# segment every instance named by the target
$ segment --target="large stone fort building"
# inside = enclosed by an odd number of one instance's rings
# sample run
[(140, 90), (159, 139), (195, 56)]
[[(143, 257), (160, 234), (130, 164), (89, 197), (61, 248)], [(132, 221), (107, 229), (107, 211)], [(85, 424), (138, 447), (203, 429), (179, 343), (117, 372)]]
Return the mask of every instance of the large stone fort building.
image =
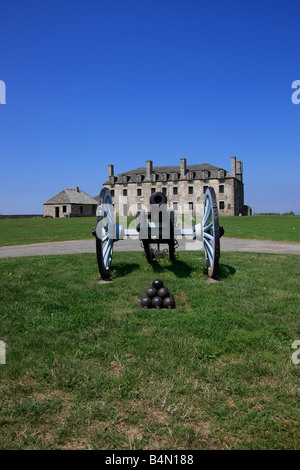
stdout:
[(169, 208), (179, 212), (194, 211), (200, 215), (203, 209), (204, 195), (207, 187), (212, 186), (215, 190), (220, 215), (251, 215), (251, 208), (244, 205), (243, 163), (234, 156), (231, 159), (231, 173), (223, 169), (206, 163), (195, 165), (188, 165), (185, 158), (180, 158), (180, 166), (165, 166), (155, 167), (150, 159), (146, 163), (146, 167), (134, 169), (114, 176), (114, 165), (108, 165), (108, 180), (102, 185), (111, 191), (112, 199), (118, 216), (135, 215), (138, 210), (149, 210), (149, 199), (152, 193), (160, 191), (166, 194)]

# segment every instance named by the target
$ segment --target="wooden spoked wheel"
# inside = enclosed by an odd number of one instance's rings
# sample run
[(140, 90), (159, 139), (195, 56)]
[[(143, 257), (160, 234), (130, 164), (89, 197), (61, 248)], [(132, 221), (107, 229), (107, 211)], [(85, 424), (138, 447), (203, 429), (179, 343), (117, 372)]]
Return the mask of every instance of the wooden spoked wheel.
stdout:
[(95, 232), (96, 238), (96, 252), (99, 270), (102, 279), (106, 280), (110, 278), (110, 274), (109, 271), (111, 266), (113, 251), (114, 237), (113, 239), (114, 225), (113, 208), (111, 195), (108, 188), (103, 188), (100, 193), (99, 204), (97, 209), (96, 226)]
[(204, 209), (204, 217), (202, 222), (203, 238), (204, 248), (206, 261), (206, 265), (208, 270), (208, 275), (213, 278), (217, 275), (219, 262), (220, 252), (220, 232), (218, 212), (217, 201), (214, 189), (212, 187), (208, 187), (205, 194)]

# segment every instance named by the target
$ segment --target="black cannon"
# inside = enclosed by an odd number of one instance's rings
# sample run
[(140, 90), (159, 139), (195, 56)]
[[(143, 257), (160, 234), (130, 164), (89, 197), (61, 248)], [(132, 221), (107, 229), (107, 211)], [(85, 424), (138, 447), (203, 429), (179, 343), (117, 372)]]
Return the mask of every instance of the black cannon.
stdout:
[[(136, 215), (136, 227), (126, 229), (114, 221), (114, 209), (110, 192), (108, 188), (103, 188), (100, 193), (99, 202), (96, 218), (96, 226), (92, 233), (96, 238), (96, 249), (99, 271), (102, 279), (109, 279), (112, 260), (114, 243), (126, 237), (139, 237), (148, 262), (152, 263), (155, 258), (168, 257), (171, 262), (175, 261), (175, 251), (178, 245), (176, 236), (190, 236), (202, 242), (204, 246), (207, 270), (210, 277), (215, 277), (217, 273), (220, 254), (220, 238), (224, 232), (223, 228), (219, 226), (217, 203), (215, 192), (212, 187), (208, 187), (205, 194), (203, 220), (189, 228), (176, 228), (174, 211), (167, 208), (167, 196), (161, 192), (157, 192), (151, 195), (150, 200), (151, 212), (139, 211)], [(169, 247), (161, 250), (161, 245), (166, 245)]]

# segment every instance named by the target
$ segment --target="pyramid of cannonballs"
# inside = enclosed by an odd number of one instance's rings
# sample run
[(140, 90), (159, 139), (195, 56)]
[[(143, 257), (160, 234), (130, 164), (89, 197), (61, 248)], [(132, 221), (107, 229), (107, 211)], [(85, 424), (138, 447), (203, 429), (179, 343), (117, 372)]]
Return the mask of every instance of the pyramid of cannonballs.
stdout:
[(158, 309), (165, 308), (172, 309), (176, 307), (175, 303), (175, 299), (173, 295), (169, 292), (168, 288), (164, 285), (163, 280), (157, 279), (153, 281), (152, 285), (147, 288), (145, 294), (144, 292), (139, 303), (141, 307), (148, 308), (154, 308)]

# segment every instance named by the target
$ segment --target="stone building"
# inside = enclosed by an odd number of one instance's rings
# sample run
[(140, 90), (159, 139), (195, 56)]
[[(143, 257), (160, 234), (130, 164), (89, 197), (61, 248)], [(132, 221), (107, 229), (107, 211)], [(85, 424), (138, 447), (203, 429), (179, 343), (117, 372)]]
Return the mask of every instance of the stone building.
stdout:
[(231, 157), (231, 172), (207, 163), (195, 165), (188, 165), (185, 158), (180, 158), (180, 166), (166, 166), (154, 167), (151, 160), (146, 161), (146, 167), (134, 169), (114, 176), (114, 165), (108, 165), (108, 180), (102, 185), (110, 189), (117, 215), (135, 215), (138, 210), (149, 210), (149, 198), (152, 193), (160, 191), (166, 194), (169, 208), (179, 212), (193, 211), (200, 215), (203, 214), (204, 195), (207, 187), (212, 186), (215, 190), (220, 215), (251, 215), (251, 208), (244, 205), (243, 163), (235, 157)]
[(56, 218), (63, 217), (81, 217), (96, 216), (97, 202), (96, 200), (81, 190), (77, 186), (70, 189), (65, 189), (60, 192), (48, 200), (44, 204), (44, 216)]

